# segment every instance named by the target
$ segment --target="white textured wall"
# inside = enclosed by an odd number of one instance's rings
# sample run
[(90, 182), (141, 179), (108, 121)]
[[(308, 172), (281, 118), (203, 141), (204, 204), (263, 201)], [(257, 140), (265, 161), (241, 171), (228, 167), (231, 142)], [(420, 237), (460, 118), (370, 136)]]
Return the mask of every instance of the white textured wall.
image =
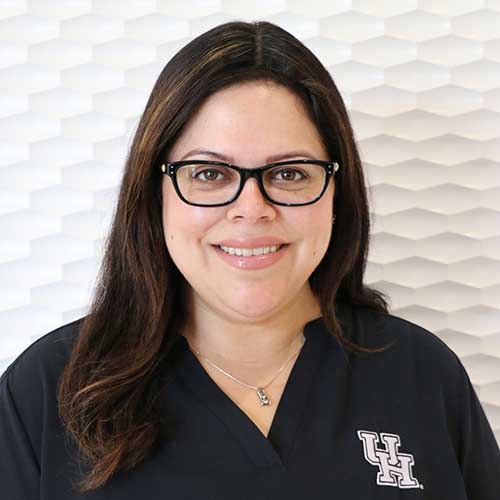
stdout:
[(117, 188), (130, 139), (157, 75), (176, 51), (199, 33), (225, 21), (262, 19), (275, 22), (302, 40), (331, 71), (350, 112), (369, 182), (374, 231), (366, 281), (391, 294), (391, 312), (423, 326), (442, 338), (462, 359), (500, 443), (500, 0), (282, 1), (216, 1), (0, 0), (0, 373), (26, 347), (43, 334), (86, 313), (117, 192)]

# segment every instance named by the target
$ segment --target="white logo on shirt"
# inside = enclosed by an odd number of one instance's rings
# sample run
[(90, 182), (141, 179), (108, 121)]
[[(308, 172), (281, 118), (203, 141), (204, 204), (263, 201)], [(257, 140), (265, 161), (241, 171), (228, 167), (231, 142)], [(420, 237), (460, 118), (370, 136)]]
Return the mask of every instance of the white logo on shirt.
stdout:
[(403, 489), (412, 488), (417, 488), (424, 489), (423, 485), (418, 482), (412, 475), (412, 466), (415, 464), (413, 455), (404, 453), (398, 453), (398, 449), (401, 444), (400, 436), (396, 434), (386, 433), (380, 433), (380, 439), (385, 444), (385, 448), (380, 449), (376, 446), (379, 444), (379, 434), (375, 432), (364, 430), (358, 430), (357, 433), (360, 440), (362, 440), (365, 459), (372, 465), (378, 466), (379, 470), (377, 474), (377, 484), (385, 486), (389, 486), (398, 487)]

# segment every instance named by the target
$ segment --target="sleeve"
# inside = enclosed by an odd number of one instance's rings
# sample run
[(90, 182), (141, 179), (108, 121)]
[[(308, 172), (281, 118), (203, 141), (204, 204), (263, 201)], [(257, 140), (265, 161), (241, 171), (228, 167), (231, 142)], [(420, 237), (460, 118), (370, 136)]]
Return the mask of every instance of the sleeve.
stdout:
[[(40, 467), (32, 444), (25, 426), (19, 412), (11, 388), (10, 377), (13, 364), (2, 375), (0, 379), (0, 498), (12, 500), (35, 500), (39, 498)], [(27, 393), (24, 397), (31, 397)]]
[(459, 362), (460, 370), (458, 407), (460, 443), (458, 447), (459, 459), (468, 500), (500, 500), (500, 450), (494, 434), (468, 375), (463, 365)]

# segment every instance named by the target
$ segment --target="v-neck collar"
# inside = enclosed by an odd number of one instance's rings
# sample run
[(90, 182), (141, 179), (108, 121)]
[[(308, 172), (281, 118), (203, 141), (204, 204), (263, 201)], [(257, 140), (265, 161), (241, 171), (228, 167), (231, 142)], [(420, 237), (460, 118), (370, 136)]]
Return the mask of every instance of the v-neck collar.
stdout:
[(300, 425), (307, 410), (307, 400), (316, 373), (323, 358), (325, 343), (331, 335), (327, 330), (322, 317), (318, 317), (307, 323), (304, 328), (305, 342), (294, 363), (279, 401), (267, 438), (245, 412), (239, 408), (208, 374), (190, 348), (184, 336), (179, 338), (182, 352), (176, 370), (181, 382), (224, 423), (229, 431), (240, 443), (256, 467), (276, 467), (285, 468), (290, 458)]

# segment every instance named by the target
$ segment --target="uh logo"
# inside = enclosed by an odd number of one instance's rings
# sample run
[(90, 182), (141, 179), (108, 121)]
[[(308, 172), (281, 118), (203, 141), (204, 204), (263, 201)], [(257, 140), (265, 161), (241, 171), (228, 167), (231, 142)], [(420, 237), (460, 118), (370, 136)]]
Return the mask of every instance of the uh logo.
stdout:
[[(364, 457), (370, 464), (378, 467), (379, 471), (377, 474), (377, 484), (385, 486), (389, 486), (398, 487), (402, 489), (415, 488), (419, 488), (423, 490), (424, 486), (415, 479), (412, 474), (412, 466), (415, 464), (413, 455), (405, 453), (398, 452), (401, 442), (400, 438), (397, 434), (385, 433), (380, 433), (364, 430), (358, 430), (357, 434), (359, 438), (363, 443)], [(383, 444), (382, 448), (377, 447), (380, 444), (379, 437)]]

